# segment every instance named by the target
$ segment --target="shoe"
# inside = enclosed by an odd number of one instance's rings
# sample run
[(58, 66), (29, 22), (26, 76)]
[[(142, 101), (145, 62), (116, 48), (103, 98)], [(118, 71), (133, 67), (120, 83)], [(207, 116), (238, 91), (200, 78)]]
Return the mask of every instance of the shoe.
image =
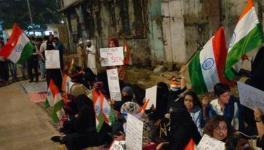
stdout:
[(54, 136), (50, 138), (52, 139), (51, 140), (54, 142), (58, 143), (62, 143), (61, 137), (62, 138), (61, 136)]

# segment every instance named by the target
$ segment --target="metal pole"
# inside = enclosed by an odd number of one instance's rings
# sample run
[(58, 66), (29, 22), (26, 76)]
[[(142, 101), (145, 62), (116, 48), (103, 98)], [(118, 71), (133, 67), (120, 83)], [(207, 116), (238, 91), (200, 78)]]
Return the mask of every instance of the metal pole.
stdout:
[(27, 1), (27, 3), (29, 14), (31, 25), (33, 25), (33, 21), (31, 11), (29, 0), (25, 0)]

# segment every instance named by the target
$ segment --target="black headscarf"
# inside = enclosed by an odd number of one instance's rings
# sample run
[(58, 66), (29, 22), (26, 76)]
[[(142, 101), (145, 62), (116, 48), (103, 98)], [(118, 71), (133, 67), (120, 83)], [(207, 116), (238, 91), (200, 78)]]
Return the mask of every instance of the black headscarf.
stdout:
[(201, 138), (201, 137), (196, 126), (187, 110), (184, 105), (180, 100), (177, 104), (175, 104), (174, 110), (171, 114), (171, 119), (169, 139), (169, 144), (168, 149), (173, 150), (179, 150), (184, 149), (190, 140), (191, 139), (193, 139), (196, 144), (198, 144)]

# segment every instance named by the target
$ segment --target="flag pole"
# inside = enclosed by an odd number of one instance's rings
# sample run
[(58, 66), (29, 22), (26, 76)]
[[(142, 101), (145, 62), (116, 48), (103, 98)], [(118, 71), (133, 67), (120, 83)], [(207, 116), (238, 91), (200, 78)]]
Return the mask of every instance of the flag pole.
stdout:
[(186, 62), (185, 65), (187, 66), (195, 55), (197, 55), (195, 54), (201, 50), (196, 50)]
[(30, 19), (31, 25), (33, 25), (33, 22), (31, 10), (29, 0), (25, 0), (27, 1), (28, 10)]

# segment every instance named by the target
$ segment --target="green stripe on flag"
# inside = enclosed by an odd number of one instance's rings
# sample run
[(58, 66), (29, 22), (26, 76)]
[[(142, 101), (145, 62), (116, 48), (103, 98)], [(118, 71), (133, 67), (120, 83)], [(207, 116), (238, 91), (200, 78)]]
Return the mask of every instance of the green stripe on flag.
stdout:
[(264, 40), (263, 37), (263, 33), (261, 24), (256, 24), (258, 25), (247, 34), (247, 35), (234, 45), (230, 51), (227, 56), (227, 60), (225, 68), (225, 74), (226, 78), (230, 80), (234, 79), (235, 75), (232, 69), (232, 66), (240, 60), (243, 55), (252, 50), (258, 47), (262, 44)]
[(115, 113), (113, 109), (111, 107), (110, 115), (109, 116), (109, 120), (111, 124), (112, 125), (115, 121), (116, 117), (115, 119)]
[(50, 107), (48, 99), (47, 98), (43, 104), (45, 109), (49, 108)]
[(55, 123), (59, 122), (59, 119), (57, 115), (57, 112), (63, 109), (64, 104), (62, 100), (59, 101), (52, 107), (51, 116), (53, 122)]
[(200, 52), (196, 53), (195, 55), (192, 59), (189, 65), (188, 64), (189, 73), (190, 81), (191, 79), (192, 89), (198, 94), (202, 94), (207, 92), (207, 88), (205, 82), (203, 78), (202, 70), (200, 69), (202, 69), (200, 63)]
[(30, 41), (29, 43), (27, 43), (23, 49), (19, 59), (17, 63), (20, 64), (21, 64), (28, 60), (33, 53), (34, 46), (33, 45)]
[(97, 116), (97, 120), (98, 122), (96, 124), (96, 128), (97, 132), (101, 132), (100, 131), (102, 127), (104, 122), (104, 117), (102, 112), (100, 111), (99, 115)]

